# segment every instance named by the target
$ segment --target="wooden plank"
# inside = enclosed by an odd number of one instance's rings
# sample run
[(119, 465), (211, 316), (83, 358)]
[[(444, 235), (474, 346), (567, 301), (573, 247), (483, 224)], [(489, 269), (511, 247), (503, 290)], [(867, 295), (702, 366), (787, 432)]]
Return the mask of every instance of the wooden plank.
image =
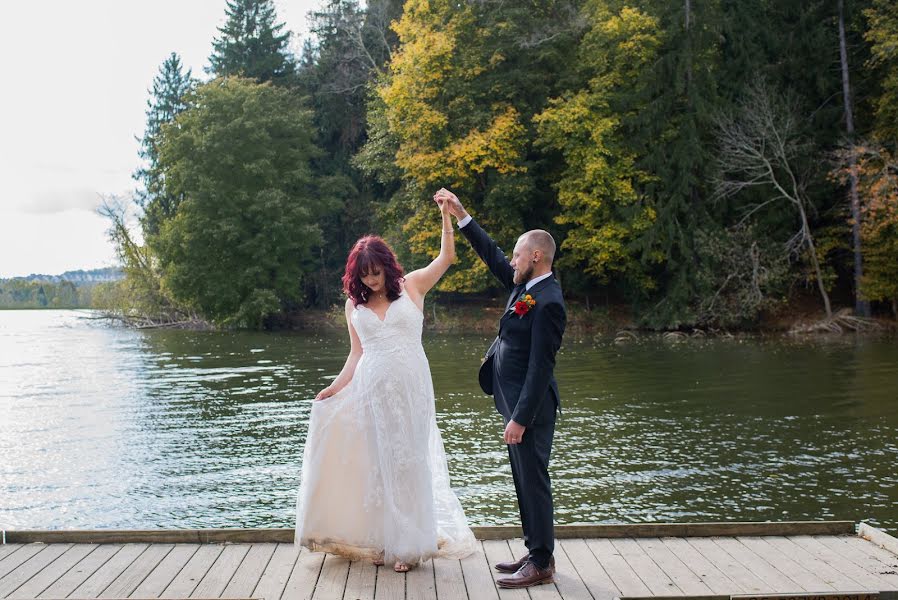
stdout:
[(735, 538), (712, 538), (716, 544), (765, 583), (767, 588), (778, 593), (790, 593), (808, 591), (797, 582), (753, 552)]
[(608, 539), (587, 539), (586, 544), (619, 590), (624, 596), (643, 596), (652, 595), (651, 591)]
[(191, 595), (194, 598), (219, 598), (248, 552), (251, 546), (244, 544), (237, 545), (226, 545), (218, 557), (203, 577)]
[(736, 539), (758, 556), (787, 575), (806, 590), (816, 592), (835, 591), (834, 587), (824, 579), (808, 570), (779, 549), (767, 542), (767, 538), (759, 537), (740, 537)]
[(350, 561), (345, 558), (330, 554), (327, 554), (324, 560), (312, 598), (315, 600), (338, 600), (342, 599), (345, 588), (349, 570)]
[[(519, 559), (519, 557), (514, 556), (507, 542), (498, 540), (485, 540), (483, 543), (484, 552), (489, 565), (495, 565), (496, 563)], [(500, 578), (507, 577), (508, 575), (491, 569), (491, 574), (500, 600), (529, 600), (529, 595), (525, 589), (508, 589), (500, 588), (495, 584), (495, 580)]]
[[(585, 538), (678, 537), (700, 537), (745, 535), (756, 536), (781, 535), (836, 535), (854, 533), (855, 524), (851, 521), (797, 521), (793, 522), (733, 522), (711, 523), (660, 523), (612, 524), (555, 525), (555, 534), (557, 539)], [(514, 526), (493, 526), (489, 527), (471, 527), (478, 539), (485, 540), (518, 538), (522, 536), (521, 528)]]
[(11, 554), (16, 551), (23, 547), (23, 544), (11, 543), (8, 543), (0, 545), (0, 560)]
[(116, 577), (106, 589), (99, 596), (104, 598), (128, 597), (140, 584), (160, 563), (173, 548), (173, 545), (150, 545), (144, 552)]
[[(801, 535), (838, 535), (854, 533), (855, 525), (852, 521), (797, 521), (789, 522), (660, 523), (561, 525), (555, 527), (556, 539), (597, 538), (746, 536)], [(47, 543), (293, 543), (295, 530), (283, 528), (221, 528), (217, 529), (83, 530), (32, 530), (6, 531), (7, 544), (40, 542)], [(482, 526), (471, 528), (479, 540), (513, 539), (522, 537), (520, 526)]]
[[(850, 591), (898, 588), (898, 575), (889, 573), (891, 560), (898, 566), (898, 556), (855, 536), (791, 536), (784, 538), (741, 535), (738, 539), (715, 539), (716, 553), (701, 538), (558, 540), (555, 553), (559, 568), (555, 586), (536, 586), (518, 597), (522, 600), (589, 600), (583, 597), (602, 598), (688, 594), (699, 597), (732, 592), (790, 591), (782, 589), (789, 581), (794, 591)], [(0, 581), (0, 595), (12, 598), (80, 596), (84, 589), (84, 597), (154, 597), (164, 588), (170, 598), (176, 578), (186, 582), (191, 578), (182, 573), (202, 548), (217, 554), (184, 596), (262, 597), (257, 590), (275, 590), (272, 598), (311, 598), (324, 562), (324, 554), (309, 553), (312, 576), (299, 582), (299, 561), (292, 562), (292, 544), (256, 546), (226, 546), (240, 558), (231, 561), (230, 571), (222, 566), (220, 545), (184, 545), (176, 558), (172, 546), (155, 545), (133, 554), (140, 544), (63, 546), (17, 545), (0, 560), (8, 575)], [(449, 600), (465, 591), (472, 600), (498, 600), (522, 590), (496, 590), (490, 563), (517, 558), (526, 551), (519, 539), (504, 542), (487, 540), (492, 555), (505, 546), (501, 559), (478, 553), (462, 561), (432, 561), (390, 581), (391, 565), (379, 571), (361, 561), (356, 570), (347, 561), (342, 600), (378, 600), (389, 597), (428, 600), (442, 600), (440, 590), (444, 586)], [(645, 586), (642, 592), (623, 593), (615, 583), (630, 576)], [(127, 547), (132, 556), (116, 556), (116, 569), (106, 563)], [(288, 596), (286, 588), (292, 579), (300, 594)], [(755, 589), (746, 589), (746, 572), (754, 578)], [(196, 582), (208, 580), (210, 590), (200, 591)], [(593, 569), (582, 568), (589, 563), (582, 551), (592, 556)], [(661, 592), (666, 578), (675, 589)], [(210, 574), (209, 566), (219, 564), (218, 574)], [(9, 560), (24, 550), (31, 555)], [(730, 561), (735, 564), (733, 573), (725, 568)], [(315, 599), (327, 596), (323, 587)], [(627, 568), (614, 570), (622, 560)], [(351, 589), (348, 584), (350, 575), (356, 583)], [(50, 549), (58, 554), (42, 554)]]
[[(534, 586), (528, 589), (531, 600), (563, 600), (555, 584), (542, 584), (544, 585)], [(513, 557), (518, 558), (528, 555), (528, 549), (521, 538), (509, 540), (509, 548)]]
[(849, 577), (860, 585), (854, 586), (852, 591), (876, 589), (889, 589), (880, 587), (885, 583), (876, 575), (869, 573), (863, 568), (855, 564), (839, 553), (831, 549), (820, 541), (819, 537), (803, 536), (789, 536), (789, 538), (838, 571)]
[(377, 575), (375, 593), (375, 600), (403, 600), (405, 596), (405, 591), (406, 575), (403, 573), (396, 573), (392, 564), (387, 563), (383, 566), (377, 568)]
[(251, 596), (259, 581), (278, 544), (263, 543), (252, 545), (224, 590), (220, 595), (221, 598), (243, 598)]
[(876, 558), (885, 566), (887, 570), (898, 570), (898, 556), (872, 542), (862, 538), (845, 537), (840, 539), (855, 546), (860, 550), (865, 553)]
[(827, 592), (825, 593), (797, 594), (775, 594), (753, 595), (741, 595), (733, 596), (731, 600), (822, 600), (826, 599), (837, 600), (877, 600), (881, 595), (877, 592)]
[(745, 589), (741, 584), (733, 580), (707, 559), (694, 547), (683, 538), (661, 538), (662, 545), (683, 562), (715, 594), (729, 595), (733, 593), (740, 592)]
[(428, 560), (411, 569), (406, 575), (406, 600), (436, 600), (437, 596), (435, 582), (435, 574), (432, 561)]
[(488, 561), (481, 541), (478, 550), (460, 561), (467, 593), (470, 600), (498, 600), (498, 593), (492, 575), (493, 567)]
[(585, 583), (580, 577), (578, 572), (568, 557), (564, 548), (562, 548), (560, 540), (556, 540), (554, 553), (554, 557), (556, 564), (555, 585), (559, 593), (564, 600), (594, 600), (589, 590)]
[(29, 580), (71, 548), (71, 545), (63, 544), (50, 545), (27, 560), (6, 575), (0, 579), (0, 598), (6, 597)]
[[(439, 600), (468, 600), (465, 583), (464, 575), (460, 561), (455, 559), (437, 558), (433, 559), (435, 577), (436, 594)], [(343, 600), (372, 600), (364, 598), (347, 598)]]
[(292, 544), (278, 544), (269, 562), (266, 566), (258, 584), (252, 594), (255, 597), (267, 600), (277, 600), (281, 597), (295, 565), (299, 552), (297, 547)]
[(837, 590), (855, 590), (862, 589), (862, 585), (834, 568), (803, 547), (788, 538), (766, 538), (767, 543), (789, 556), (796, 562)]
[(880, 595), (879, 592), (822, 592), (824, 593), (801, 594), (771, 594), (740, 596), (734, 596), (729, 600), (824, 600), (828, 599), (833, 600), (879, 600)]
[(7, 532), (7, 541), (21, 543), (39, 542), (50, 543), (201, 543), (292, 543), (294, 538), (294, 530), (278, 528), (212, 528), (208, 529), (94, 530), (24, 530)]
[(898, 589), (898, 572), (885, 566), (877, 557), (872, 556), (856, 544), (870, 545), (869, 543), (854, 537), (848, 538), (827, 536), (820, 538), (820, 542), (846, 558), (880, 580), (884, 582), (887, 587), (875, 588), (883, 590), (893, 590)]
[(191, 559), (201, 547), (199, 544), (176, 544), (173, 548), (164, 558), (129, 595), (136, 598), (155, 598), (161, 596), (164, 591), (173, 581), (176, 576), (184, 569)]
[(35, 598), (75, 565), (99, 546), (91, 544), (71, 545), (65, 553), (39, 572), (7, 597), (11, 599), (22, 599)]
[(290, 577), (281, 596), (285, 600), (308, 600), (311, 596), (318, 581), (325, 557), (324, 553), (311, 552), (306, 549), (302, 548), (293, 569)]
[[(579, 539), (559, 541), (560, 548), (593, 598), (597, 600), (612, 600), (622, 595), (619, 589), (587, 545), (585, 540)], [(556, 548), (556, 563), (559, 559), (560, 553)]]
[(651, 538), (637, 538), (636, 542), (640, 548), (676, 585), (679, 590), (688, 595), (711, 595), (715, 592), (666, 546), (661, 539)]
[(521, 537), (516, 537), (514, 538), (510, 538), (506, 540), (508, 542), (509, 548), (513, 556), (518, 559), (524, 556), (529, 556), (529, 550)]
[(703, 538), (688, 538), (687, 542), (722, 573), (735, 582), (746, 592), (753, 593), (764, 591), (771, 591), (770, 586), (766, 584), (726, 552), (711, 539)]
[(87, 598), (96, 598), (129, 566), (150, 546), (146, 544), (126, 544), (80, 585), (75, 589), (72, 595)]
[(17, 550), (16, 552), (12, 553), (0, 561), (0, 578), (2, 578), (39, 553), (48, 547), (46, 544), (30, 544)]
[(202, 545), (190, 558), (187, 563), (180, 571), (166, 588), (160, 596), (162, 598), (189, 598), (195, 589), (222, 552), (225, 546), (217, 545)]
[(68, 596), (116, 554), (123, 549), (122, 545), (98, 545), (93, 551), (67, 571), (49, 587), (38, 595), (42, 598), (64, 598)]
[(683, 592), (672, 580), (646, 553), (633, 538), (613, 540), (611, 544), (655, 595), (669, 596), (674, 595), (683, 595)]
[(857, 536), (862, 538), (871, 542), (898, 557), (898, 539), (888, 534), (881, 530), (863, 522), (859, 524)]
[[(622, 596), (620, 600), (731, 600), (731, 595), (708, 595), (686, 596), (679, 595), (677, 596)], [(813, 600), (812, 598), (804, 599), (805, 600)]]
[(351, 563), (344, 593), (344, 600), (373, 600), (376, 585), (377, 575), (377, 569), (370, 560), (359, 560)]

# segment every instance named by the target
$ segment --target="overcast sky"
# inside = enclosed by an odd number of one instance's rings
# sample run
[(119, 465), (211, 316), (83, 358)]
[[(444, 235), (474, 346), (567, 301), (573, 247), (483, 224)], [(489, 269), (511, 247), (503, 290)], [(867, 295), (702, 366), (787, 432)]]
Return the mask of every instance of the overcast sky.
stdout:
[[(225, 0), (30, 0), (5, 4), (0, 26), (0, 55), (2, 59), (0, 98), (0, 278), (35, 273), (58, 274), (68, 270), (114, 265), (113, 249), (105, 237), (107, 222), (95, 213), (101, 195), (129, 195), (136, 186), (130, 175), (138, 165), (136, 137), (144, 132), (147, 91), (160, 65), (173, 50), (196, 75), (206, 79), (204, 70), (218, 26), (224, 23)], [(291, 45), (297, 51), (308, 29), (306, 14), (321, 0), (275, 0), (279, 18), (295, 35)]]

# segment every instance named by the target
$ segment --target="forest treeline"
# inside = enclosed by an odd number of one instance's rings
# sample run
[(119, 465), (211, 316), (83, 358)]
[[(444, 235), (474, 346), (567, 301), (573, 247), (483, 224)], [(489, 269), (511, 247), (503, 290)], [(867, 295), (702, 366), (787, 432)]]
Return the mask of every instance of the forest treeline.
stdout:
[(117, 300), (117, 281), (122, 277), (117, 268), (99, 268), (101, 269), (68, 271), (60, 275), (46, 275), (34, 274), (22, 277), (0, 278), (0, 309), (45, 309), (104, 308), (113, 306), (113, 302)]
[[(312, 32), (297, 56), (270, 0), (227, 0), (225, 22), (212, 42), (208, 71), (197, 77), (172, 52), (153, 81), (137, 179), (141, 235), (129, 230), (125, 207), (112, 201), (104, 207), (127, 277), (119, 286), (119, 309), (176, 321), (189, 313), (226, 326), (265, 327), (309, 306), (329, 306), (340, 300), (340, 273), (350, 245), (363, 233), (378, 232), (390, 241), (408, 270), (425, 264), (439, 249), (439, 219), (430, 197), (440, 186), (452, 189), (503, 248), (511, 248), (518, 234), (534, 227), (552, 231), (560, 245), (556, 269), (571, 301), (629, 306), (635, 321), (648, 328), (747, 327), (798, 297), (814, 300), (822, 318), (847, 305), (860, 317), (898, 312), (898, 5), (892, 0), (629, 0), (406, 0), (327, 0), (309, 16)], [(458, 263), (439, 284), (442, 293), (477, 294), (493, 290), (495, 284), (462, 240)]]

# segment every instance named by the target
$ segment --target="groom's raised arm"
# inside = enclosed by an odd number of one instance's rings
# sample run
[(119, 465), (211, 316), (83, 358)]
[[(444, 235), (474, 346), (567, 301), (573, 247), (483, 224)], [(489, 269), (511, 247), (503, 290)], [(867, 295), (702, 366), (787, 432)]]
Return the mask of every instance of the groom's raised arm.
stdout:
[(508, 291), (512, 290), (515, 286), (513, 281), (514, 271), (507, 258), (499, 247), (481, 227), (478, 223), (469, 216), (459, 222), (460, 229), (482, 261), (486, 264), (492, 273)]

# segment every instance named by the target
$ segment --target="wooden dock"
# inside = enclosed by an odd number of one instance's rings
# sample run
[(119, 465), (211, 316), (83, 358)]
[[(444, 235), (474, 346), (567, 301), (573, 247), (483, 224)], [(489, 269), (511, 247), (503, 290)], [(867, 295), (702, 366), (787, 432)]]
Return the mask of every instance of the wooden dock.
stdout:
[(898, 600), (898, 540), (862, 523), (856, 531), (852, 522), (807, 522), (799, 523), (740, 523), (559, 526), (557, 532), (555, 583), (524, 590), (498, 590), (491, 564), (524, 554), (524, 546), (515, 527), (474, 528), (483, 550), (462, 560), (435, 559), (404, 575), (366, 562), (353, 562), (328, 554), (298, 551), (292, 544), (292, 530), (5, 531), (0, 549), (0, 598), (20, 599), (155, 598), (255, 598), (269, 600), (600, 600), (685, 597), (706, 600), (744, 595), (755, 597), (783, 594), (811, 598), (827, 597)]

